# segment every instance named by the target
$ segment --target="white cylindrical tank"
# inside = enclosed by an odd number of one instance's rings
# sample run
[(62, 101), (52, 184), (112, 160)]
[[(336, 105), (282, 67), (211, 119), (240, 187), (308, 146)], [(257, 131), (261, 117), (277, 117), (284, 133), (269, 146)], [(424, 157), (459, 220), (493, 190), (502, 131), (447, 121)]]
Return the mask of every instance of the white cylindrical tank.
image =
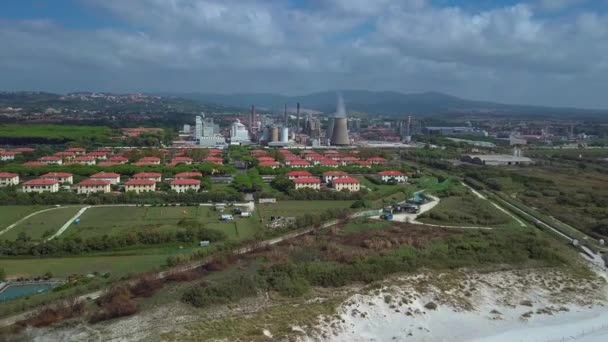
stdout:
[(289, 142), (289, 129), (287, 127), (283, 127), (282, 129), (281, 138), (281, 142), (285, 143)]

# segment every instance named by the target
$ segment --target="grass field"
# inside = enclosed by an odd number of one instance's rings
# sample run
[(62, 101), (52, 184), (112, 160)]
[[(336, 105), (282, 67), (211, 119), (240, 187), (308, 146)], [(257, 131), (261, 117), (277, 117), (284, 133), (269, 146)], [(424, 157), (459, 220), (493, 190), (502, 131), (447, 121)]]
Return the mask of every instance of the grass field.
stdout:
[(71, 226), (66, 232), (66, 236), (77, 236), (84, 238), (107, 235), (115, 235), (151, 229), (172, 230), (176, 228), (179, 221), (183, 219), (193, 220), (202, 223), (205, 227), (224, 231), (231, 239), (245, 239), (253, 236), (261, 226), (255, 216), (250, 218), (237, 218), (232, 222), (222, 222), (218, 220), (219, 213), (208, 207), (94, 207), (87, 210), (81, 217), (80, 224)]
[(49, 206), (0, 206), (0, 231), (24, 217), (31, 213), (47, 208)]
[(440, 203), (430, 211), (421, 215), (418, 220), (426, 223), (450, 226), (477, 226), (503, 228), (515, 228), (520, 227), (514, 219), (505, 213), (499, 210), (486, 200), (478, 198), (471, 194), (464, 196), (454, 196), (441, 199)]
[[(24, 232), (31, 238), (35, 240), (40, 240), (47, 231), (54, 233), (65, 223), (79, 211), (82, 206), (66, 206), (44, 212), (36, 215), (22, 222), (1, 236), (2, 239), (12, 240), (17, 238), (20, 233)], [(13, 221), (13, 223), (18, 220), (19, 219)], [(22, 217), (28, 214), (20, 216)]]
[(95, 138), (100, 139), (107, 138), (110, 134), (110, 129), (106, 127), (96, 126), (77, 126), (63, 125), (41, 124), (40, 125), (34, 124), (23, 125), (19, 124), (2, 124), (0, 127), (0, 138), (36, 138), (68, 140), (89, 139)]
[(301, 216), (307, 213), (318, 213), (328, 209), (339, 208), (348, 208), (352, 205), (353, 201), (280, 201), (275, 204), (267, 204), (257, 205), (257, 211), (263, 221), (268, 222), (271, 216), (275, 216), (292, 217)]

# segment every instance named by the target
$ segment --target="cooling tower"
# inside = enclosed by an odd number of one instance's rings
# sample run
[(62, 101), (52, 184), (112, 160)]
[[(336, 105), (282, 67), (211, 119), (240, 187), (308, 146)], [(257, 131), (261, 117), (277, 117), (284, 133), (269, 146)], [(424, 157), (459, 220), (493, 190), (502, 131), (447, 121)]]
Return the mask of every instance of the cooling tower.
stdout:
[(289, 131), (288, 127), (283, 127), (282, 130), (281, 138), (281, 142), (285, 143), (289, 142)]
[(350, 144), (350, 140), (348, 136), (347, 122), (347, 118), (335, 118), (334, 123), (333, 132), (331, 140), (331, 144), (337, 146), (342, 146)]
[(271, 130), (271, 142), (278, 142), (279, 140), (279, 128), (275, 126), (273, 126)]

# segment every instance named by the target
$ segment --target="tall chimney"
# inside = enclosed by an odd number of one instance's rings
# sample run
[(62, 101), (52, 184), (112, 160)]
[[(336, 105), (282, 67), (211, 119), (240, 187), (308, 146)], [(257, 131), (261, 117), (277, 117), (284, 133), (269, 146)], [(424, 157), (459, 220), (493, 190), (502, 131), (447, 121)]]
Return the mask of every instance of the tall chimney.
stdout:
[(253, 130), (254, 125), (255, 121), (255, 106), (253, 105), (251, 106), (250, 121), (250, 130)]
[(284, 107), (284, 125), (286, 128), (288, 124), (287, 109), (287, 104), (285, 104)]
[(295, 133), (299, 133), (300, 131), (300, 104), (301, 103), (297, 102), (296, 115), (297, 116), (296, 123), (296, 128)]
[(338, 101), (337, 108), (335, 116), (333, 120), (333, 126), (331, 132), (329, 136), (332, 145), (340, 146), (349, 145), (350, 141), (348, 134), (347, 119), (344, 103), (342, 96), (338, 93)]

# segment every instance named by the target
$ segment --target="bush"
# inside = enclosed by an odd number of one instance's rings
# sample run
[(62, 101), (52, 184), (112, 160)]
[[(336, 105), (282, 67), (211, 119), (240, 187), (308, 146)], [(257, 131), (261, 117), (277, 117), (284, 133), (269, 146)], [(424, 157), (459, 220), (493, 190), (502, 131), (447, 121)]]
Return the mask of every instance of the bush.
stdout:
[(156, 276), (152, 275), (147, 275), (142, 277), (132, 286), (131, 286), (130, 290), (133, 295), (137, 297), (150, 297), (163, 287), (163, 281)]
[(97, 300), (97, 304), (102, 308), (91, 316), (90, 321), (92, 323), (96, 323), (101, 321), (119, 317), (134, 315), (137, 311), (137, 304), (134, 300), (130, 289), (125, 286), (116, 286)]
[(22, 326), (45, 327), (60, 321), (78, 316), (82, 314), (84, 310), (84, 302), (76, 299), (73, 299), (48, 307), (42, 310), (36, 315), (30, 318), (17, 322), (18, 325)]
[(210, 305), (228, 303), (239, 299), (256, 295), (260, 284), (260, 279), (256, 276), (242, 276), (235, 279), (229, 279), (215, 284), (205, 283), (195, 286), (185, 291), (182, 296), (182, 301), (190, 304), (196, 307), (204, 307)]

